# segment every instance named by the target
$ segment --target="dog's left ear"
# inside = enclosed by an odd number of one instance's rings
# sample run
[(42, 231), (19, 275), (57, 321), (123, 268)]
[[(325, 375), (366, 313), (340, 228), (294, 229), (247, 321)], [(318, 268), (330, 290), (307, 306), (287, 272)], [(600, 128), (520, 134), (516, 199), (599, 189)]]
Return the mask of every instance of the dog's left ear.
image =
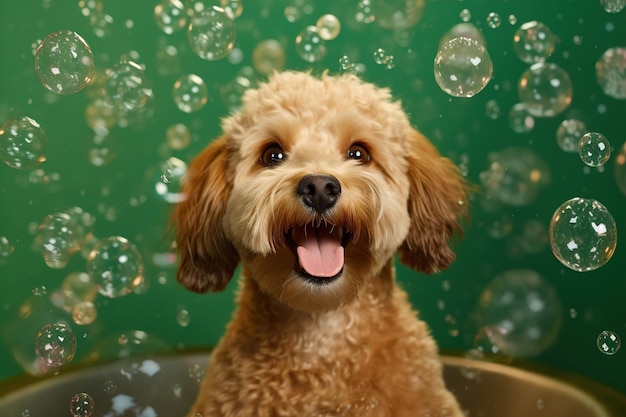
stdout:
[(442, 157), (432, 143), (417, 131), (413, 130), (407, 139), (408, 176), (410, 183), (408, 206), (411, 222), (410, 229), (406, 238), (399, 250), (401, 262), (418, 271), (426, 273), (434, 273), (446, 268), (455, 260), (455, 255), (450, 246), (455, 233), (462, 235), (460, 220), (467, 216), (467, 202), (468, 184), (461, 175), (458, 168), (449, 159)]
[(177, 274), (177, 281), (188, 289), (196, 292), (219, 291), (224, 290), (233, 275), (239, 261), (238, 254), (224, 233), (222, 222), (230, 192), (227, 174), (229, 155), (227, 137), (223, 136), (210, 144), (191, 163), (181, 188), (186, 198), (175, 207), (171, 219), (176, 232), (177, 246), (181, 258)]

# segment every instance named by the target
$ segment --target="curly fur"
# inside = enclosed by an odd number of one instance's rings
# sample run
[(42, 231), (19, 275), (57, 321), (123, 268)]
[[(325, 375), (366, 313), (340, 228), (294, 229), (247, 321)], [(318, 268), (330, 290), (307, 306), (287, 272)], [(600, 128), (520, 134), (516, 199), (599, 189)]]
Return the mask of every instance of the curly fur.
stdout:
[[(401, 262), (426, 274), (445, 269), (455, 258), (449, 244), (455, 233), (461, 234), (459, 219), (466, 215), (466, 184), (455, 166), (411, 126), (399, 103), (392, 100), (389, 91), (364, 82), (351, 75), (314, 77), (305, 73), (285, 72), (274, 74), (267, 83), (244, 94), (242, 110), (222, 121), (223, 136), (211, 143), (191, 164), (183, 189), (187, 198), (176, 207), (173, 215), (181, 261), (177, 279), (189, 289), (199, 292), (224, 290), (240, 261), (243, 265), (237, 309), (213, 356), (193, 410), (206, 417), (353, 416), (463, 416), (454, 398), (445, 388), (437, 348), (426, 325), (411, 308), (404, 291), (395, 284), (394, 253), (399, 252)], [(321, 286), (304, 279), (293, 269), (297, 259), (286, 236), (292, 227), (310, 224), (336, 225), (349, 233), (342, 276)], [(309, 174), (333, 175), (341, 185), (341, 193), (334, 207), (319, 213), (304, 205), (295, 190), (300, 179)], [(276, 166), (266, 166), (259, 162), (262, 154), (269, 145), (279, 145), (287, 158)], [(371, 160), (365, 163), (346, 157), (349, 147), (357, 142), (369, 152)]]

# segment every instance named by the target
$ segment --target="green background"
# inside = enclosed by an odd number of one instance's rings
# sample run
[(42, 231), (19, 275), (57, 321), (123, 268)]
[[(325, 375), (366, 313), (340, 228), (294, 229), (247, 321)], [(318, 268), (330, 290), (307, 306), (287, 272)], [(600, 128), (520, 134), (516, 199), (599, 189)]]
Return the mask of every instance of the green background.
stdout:
[[(516, 250), (527, 221), (537, 221), (547, 227), (554, 210), (568, 199), (578, 196), (600, 200), (615, 217), (619, 234), (625, 221), (624, 198), (613, 179), (615, 158), (625, 140), (626, 102), (606, 96), (596, 82), (594, 64), (607, 48), (626, 45), (626, 12), (608, 14), (597, 0), (427, 1), (421, 21), (404, 33), (411, 39), (408, 45), (398, 45), (391, 30), (354, 22), (355, 1), (308, 1), (311, 13), (290, 24), (284, 17), (285, 1), (243, 1), (244, 12), (237, 20), (237, 46), (243, 53), (243, 60), (235, 65), (226, 59), (212, 62), (202, 60), (189, 49), (185, 30), (167, 36), (154, 24), (154, 1), (102, 1), (103, 11), (113, 18), (104, 36), (98, 37), (75, 1), (27, 0), (0, 3), (0, 121), (26, 114), (39, 122), (49, 136), (47, 160), (40, 168), (52, 179), (46, 184), (30, 182), (29, 173), (0, 164), (0, 236), (5, 236), (16, 248), (0, 267), (0, 380), (22, 373), (12, 351), (32, 352), (37, 325), (16, 319), (24, 303), (44, 303), (41, 321), (66, 314), (46, 307), (43, 300), (59, 288), (66, 274), (85, 270), (85, 259), (76, 254), (64, 270), (49, 269), (33, 248), (33, 228), (47, 215), (77, 205), (96, 217), (95, 236), (123, 235), (136, 244), (145, 259), (146, 269), (143, 292), (115, 299), (97, 298), (98, 320), (89, 326), (71, 325), (79, 341), (74, 363), (125, 354), (117, 342), (119, 334), (140, 330), (148, 337), (135, 339), (129, 354), (153, 350), (194, 348), (216, 344), (232, 312), (235, 280), (223, 294), (195, 295), (175, 284), (175, 267), (156, 266), (151, 257), (165, 247), (163, 237), (171, 207), (152, 191), (159, 180), (158, 166), (171, 154), (187, 162), (219, 133), (219, 119), (229, 113), (219, 93), (244, 67), (252, 65), (252, 50), (259, 41), (272, 38), (281, 41), (287, 54), (286, 68), (339, 71), (339, 58), (344, 55), (366, 66), (362, 78), (390, 88), (403, 103), (414, 124), (432, 140), (444, 154), (466, 167), (468, 180), (480, 184), (479, 175), (489, 167), (488, 153), (512, 146), (532, 149), (548, 163), (552, 180), (529, 206), (503, 208), (495, 214), (486, 210), (480, 192), (472, 198), (471, 221), (463, 240), (455, 243), (458, 259), (449, 270), (435, 276), (424, 276), (399, 265), (399, 278), (443, 349), (465, 352), (472, 347), (476, 329), (474, 317), (480, 293), (494, 277), (510, 269), (532, 268), (557, 289), (563, 320), (555, 341), (532, 361), (590, 377), (626, 393), (626, 348), (609, 357), (599, 352), (595, 339), (602, 330), (613, 330), (626, 341), (626, 290), (624, 247), (620, 242), (610, 263), (595, 271), (579, 273), (567, 269), (553, 257), (546, 236), (534, 242), (533, 253)], [(99, 72), (111, 67), (124, 54), (137, 51), (155, 95), (148, 115), (111, 128), (109, 138), (115, 158), (102, 168), (92, 165), (87, 157), (95, 136), (85, 121), (85, 109), (90, 101), (89, 88), (71, 96), (55, 96), (40, 85), (33, 70), (33, 45), (50, 33), (64, 28), (77, 32), (91, 45)], [(536, 118), (534, 130), (525, 134), (515, 133), (508, 124), (508, 110), (519, 101), (516, 85), (521, 74), (528, 66), (513, 53), (512, 38), (519, 25), (532, 19), (546, 23), (560, 39), (551, 61), (568, 71), (574, 87), (573, 102), (566, 112), (553, 118)], [(441, 35), (460, 21), (463, 8), (472, 12), (470, 21), (482, 31), (494, 66), (493, 78), (484, 91), (470, 99), (450, 97), (439, 89), (433, 77), (433, 62)], [(555, 133), (560, 121), (572, 114), (582, 117), (589, 129), (601, 132), (612, 142), (613, 156), (603, 170), (585, 168), (577, 155), (564, 153), (556, 144)], [(297, 33), (326, 13), (335, 13), (343, 23), (341, 36), (327, 43), (328, 54), (313, 65), (299, 58), (294, 43)], [(209, 103), (199, 111), (188, 115), (174, 105), (171, 90), (177, 77), (190, 73), (202, 76), (209, 88)], [(186, 123), (193, 135), (192, 145), (182, 151), (166, 151), (165, 130), (174, 123)], [(156, 59), (161, 44), (177, 46), (178, 62), (163, 67)], [(380, 46), (395, 57), (395, 68), (388, 70), (374, 62), (373, 53)], [(493, 11), (503, 18), (500, 27), (490, 29), (485, 18)], [(485, 107), (493, 99), (502, 111), (497, 119), (488, 116)], [(496, 223), (510, 224), (511, 230), (502, 237), (492, 237)], [(190, 323), (185, 328), (176, 320), (181, 308), (189, 312)], [(47, 295), (33, 297), (33, 290), (45, 286)], [(516, 15), (517, 24), (509, 24), (508, 15)], [(132, 204), (139, 195), (146, 202)]]

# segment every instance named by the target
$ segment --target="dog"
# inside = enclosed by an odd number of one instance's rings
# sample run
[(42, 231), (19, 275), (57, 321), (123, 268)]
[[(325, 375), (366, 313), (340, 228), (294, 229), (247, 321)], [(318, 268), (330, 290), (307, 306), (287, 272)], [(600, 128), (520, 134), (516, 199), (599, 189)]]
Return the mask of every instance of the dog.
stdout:
[(456, 258), (451, 246), (455, 236), (462, 236), (462, 219), (467, 216), (468, 185), (455, 165), (411, 125), (399, 102), (394, 101), (388, 89), (380, 88), (353, 75), (320, 75), (287, 71), (274, 74), (269, 80), (244, 93), (240, 110), (222, 120), (222, 135), (210, 143), (190, 164), (181, 189), (186, 198), (173, 209), (172, 218), (180, 260), (176, 279), (187, 288), (198, 293), (223, 291), (241, 262), (242, 266), (236, 312), (212, 355), (192, 412), (206, 417), (425, 416), (459, 417), (463, 414), (454, 396), (445, 387), (437, 347), (426, 325), (411, 307), (406, 294), (395, 282), (394, 254), (398, 253), (401, 262), (422, 273), (434, 273), (444, 269)]

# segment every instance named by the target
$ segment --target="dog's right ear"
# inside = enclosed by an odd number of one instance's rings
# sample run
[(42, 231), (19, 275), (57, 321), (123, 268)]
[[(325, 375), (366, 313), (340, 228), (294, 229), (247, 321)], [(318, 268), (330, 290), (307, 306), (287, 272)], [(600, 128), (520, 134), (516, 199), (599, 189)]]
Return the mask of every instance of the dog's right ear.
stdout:
[(224, 290), (234, 273), (239, 261), (238, 254), (224, 233), (222, 222), (230, 192), (230, 186), (227, 179), (227, 170), (230, 151), (227, 147), (227, 137), (223, 136), (210, 144), (191, 163), (182, 185), (182, 191), (185, 199), (176, 205), (171, 218), (171, 225), (175, 228), (177, 248), (181, 258), (177, 273), (177, 281), (188, 289), (196, 292), (219, 291)]

